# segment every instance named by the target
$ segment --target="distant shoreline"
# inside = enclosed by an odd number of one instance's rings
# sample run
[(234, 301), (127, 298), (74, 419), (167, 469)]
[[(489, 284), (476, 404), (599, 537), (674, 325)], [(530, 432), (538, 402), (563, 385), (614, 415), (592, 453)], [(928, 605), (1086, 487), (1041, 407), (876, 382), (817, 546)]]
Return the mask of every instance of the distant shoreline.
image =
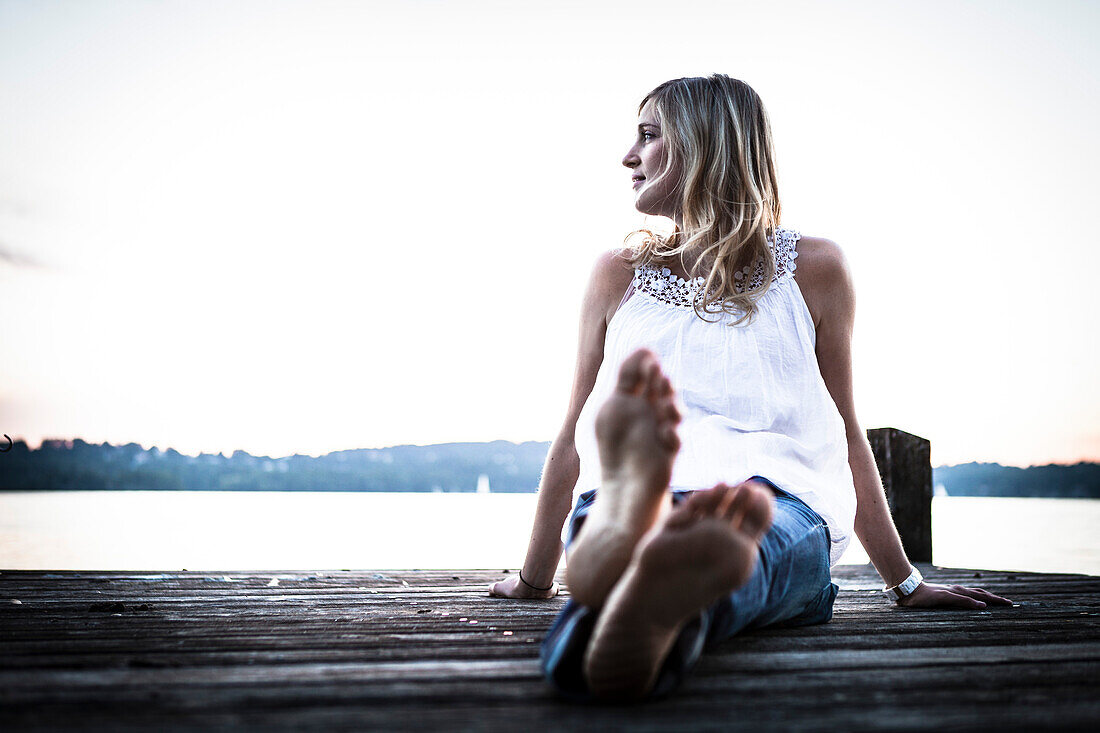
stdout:
[[(135, 443), (118, 446), (88, 443), (80, 439), (67, 440), (49, 439), (33, 450), (22, 440), (0, 456), (0, 491), (231, 491), (427, 493), (535, 493), (550, 442), (515, 443), (504, 441), (457, 443), (338, 451), (317, 457), (297, 455), (280, 458), (257, 457), (239, 450), (228, 456), (221, 454), (184, 455), (174, 450), (146, 449)], [(970, 463), (934, 468), (933, 481), (937, 495), (1001, 497), (1100, 498), (1100, 463), (1082, 462), (1022, 468), (991, 463)]]

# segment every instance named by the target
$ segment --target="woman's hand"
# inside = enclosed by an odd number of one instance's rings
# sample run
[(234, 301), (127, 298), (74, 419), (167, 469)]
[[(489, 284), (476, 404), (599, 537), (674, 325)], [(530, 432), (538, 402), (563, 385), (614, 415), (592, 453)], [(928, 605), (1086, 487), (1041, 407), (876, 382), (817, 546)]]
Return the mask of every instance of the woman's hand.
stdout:
[(504, 580), (490, 584), (489, 589), (489, 596), (494, 597), (517, 599), (531, 599), (540, 600), (552, 598), (559, 593), (559, 584), (554, 581), (548, 590), (539, 590), (531, 587), (520, 580), (517, 575)]
[(979, 588), (971, 588), (958, 585), (945, 585), (923, 582), (912, 593), (896, 603), (901, 606), (929, 608), (933, 607), (970, 609), (977, 610), (984, 609), (989, 605), (1012, 606), (1012, 601)]

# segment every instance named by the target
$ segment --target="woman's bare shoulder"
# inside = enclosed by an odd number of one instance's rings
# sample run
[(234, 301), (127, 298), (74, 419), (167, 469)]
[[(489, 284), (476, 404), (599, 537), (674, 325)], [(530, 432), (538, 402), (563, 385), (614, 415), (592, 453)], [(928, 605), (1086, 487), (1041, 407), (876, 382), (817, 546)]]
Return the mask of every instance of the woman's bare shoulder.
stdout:
[(850, 270), (843, 249), (833, 240), (821, 237), (801, 236), (798, 243), (795, 276), (816, 326), (827, 311), (838, 309), (847, 311), (851, 308), (854, 295)]
[(833, 240), (821, 237), (801, 236), (798, 242), (795, 278), (803, 285), (821, 284), (830, 287), (835, 287), (850, 279), (848, 265), (843, 249)]
[(634, 269), (630, 262), (630, 251), (623, 248), (618, 248), (603, 252), (596, 260), (593, 270), (593, 277), (612, 284), (616, 284), (629, 282), (633, 277)]
[(801, 235), (796, 246), (798, 254), (796, 275), (800, 276), (811, 275), (822, 275), (847, 266), (843, 250), (839, 244), (829, 238)]
[(629, 259), (629, 251), (624, 249), (607, 250), (599, 256), (593, 266), (589, 282), (586, 307), (602, 313), (608, 321), (617, 308), (633, 279), (634, 271)]

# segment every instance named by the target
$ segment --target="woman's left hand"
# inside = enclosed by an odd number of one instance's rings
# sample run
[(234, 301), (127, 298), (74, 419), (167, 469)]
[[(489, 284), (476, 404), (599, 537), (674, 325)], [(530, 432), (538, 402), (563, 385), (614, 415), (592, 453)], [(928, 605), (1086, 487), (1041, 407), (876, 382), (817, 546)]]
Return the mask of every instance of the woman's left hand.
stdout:
[(502, 598), (542, 600), (552, 598), (558, 594), (560, 587), (558, 582), (552, 582), (550, 588), (544, 589), (533, 588), (520, 580), (517, 575), (502, 581), (492, 583), (489, 588), (489, 596)]
[(979, 588), (973, 588), (956, 585), (945, 585), (923, 582), (911, 594), (897, 602), (899, 606), (928, 608), (932, 607), (969, 609), (978, 610), (985, 608), (989, 605), (1012, 606), (1012, 601)]

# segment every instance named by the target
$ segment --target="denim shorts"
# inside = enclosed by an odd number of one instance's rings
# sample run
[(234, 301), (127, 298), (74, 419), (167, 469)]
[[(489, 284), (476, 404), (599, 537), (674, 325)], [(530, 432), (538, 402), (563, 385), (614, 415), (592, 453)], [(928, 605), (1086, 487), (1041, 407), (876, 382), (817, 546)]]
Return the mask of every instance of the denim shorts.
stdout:
[[(826, 524), (816, 512), (795, 496), (781, 489), (765, 477), (753, 476), (754, 480), (766, 483), (776, 493), (773, 523), (761, 541), (756, 565), (747, 583), (703, 610), (681, 631), (662, 667), (650, 697), (661, 697), (675, 689), (694, 667), (706, 647), (726, 640), (743, 631), (767, 627), (791, 627), (825, 623), (830, 620), (838, 587), (831, 582), (829, 557), (830, 537)], [(547, 633), (540, 652), (542, 668), (548, 680), (563, 696), (580, 701), (591, 700), (583, 672), (584, 655), (599, 613), (569, 599)], [(566, 546), (573, 542), (595, 500), (597, 489), (581, 493), (571, 516)], [(691, 492), (677, 491), (673, 493), (673, 503), (684, 501)]]

